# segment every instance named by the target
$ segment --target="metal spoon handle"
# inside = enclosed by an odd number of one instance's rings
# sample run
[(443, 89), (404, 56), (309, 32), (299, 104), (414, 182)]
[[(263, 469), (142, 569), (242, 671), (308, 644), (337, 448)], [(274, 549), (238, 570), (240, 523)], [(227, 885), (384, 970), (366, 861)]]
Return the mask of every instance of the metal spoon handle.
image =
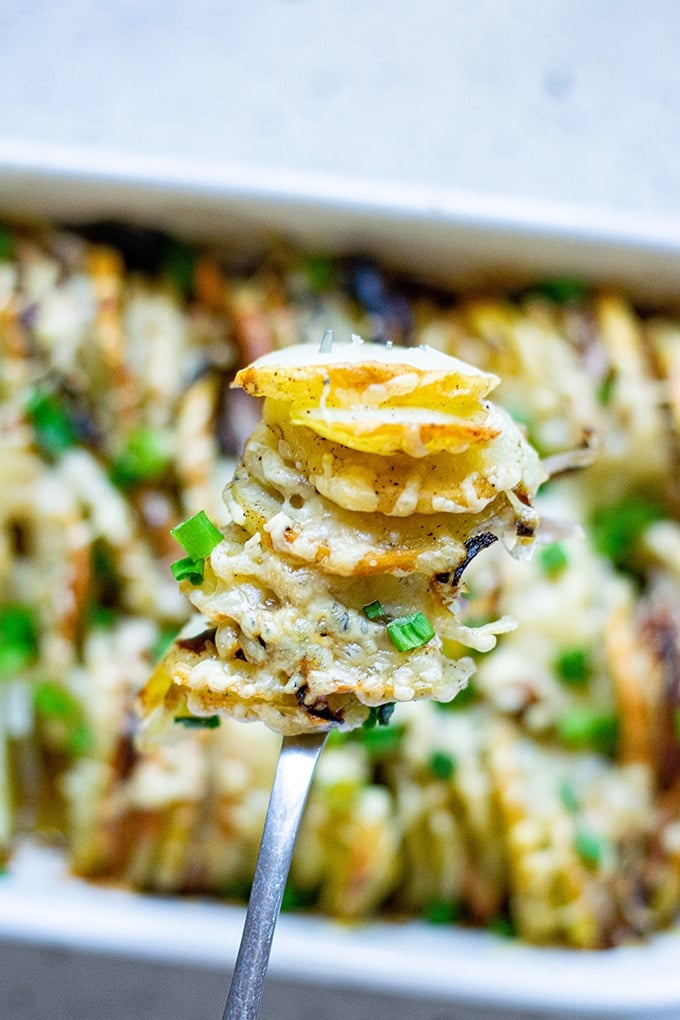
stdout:
[(293, 854), (296, 836), (317, 762), (328, 733), (317, 733), (283, 738), (269, 803), (241, 941), (222, 1020), (256, 1020), (259, 1013), (273, 937)]

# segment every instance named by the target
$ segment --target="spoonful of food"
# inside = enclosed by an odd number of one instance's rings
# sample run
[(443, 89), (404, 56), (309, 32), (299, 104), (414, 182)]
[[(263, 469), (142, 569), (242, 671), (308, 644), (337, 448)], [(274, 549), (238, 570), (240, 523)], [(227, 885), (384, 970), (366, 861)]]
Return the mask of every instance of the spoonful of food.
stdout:
[(514, 625), (506, 618), (474, 627), (463, 625), (457, 611), (465, 568), (475, 555), (500, 538), (517, 555), (532, 544), (538, 520), (533, 497), (546, 476), (538, 456), (512, 418), (485, 398), (499, 379), (430, 348), (408, 348), (353, 340), (332, 346), (327, 333), (318, 351), (306, 343), (267, 354), (237, 374), (235, 383), (264, 401), (262, 421), (251, 435), (224, 495), (228, 523), (218, 529), (202, 511), (172, 530), (186, 554), (172, 568), (197, 615), (164, 656), (139, 697), (143, 744), (182, 731), (174, 723), (215, 726), (222, 715), (263, 723), (283, 736), (254, 882), (223, 1020), (254, 1020), (258, 1016), (272, 941), (298, 828), (317, 760), (330, 731), (387, 723), (394, 703), (425, 698), (450, 702), (475, 670), (465, 647), (488, 652), (498, 635)]

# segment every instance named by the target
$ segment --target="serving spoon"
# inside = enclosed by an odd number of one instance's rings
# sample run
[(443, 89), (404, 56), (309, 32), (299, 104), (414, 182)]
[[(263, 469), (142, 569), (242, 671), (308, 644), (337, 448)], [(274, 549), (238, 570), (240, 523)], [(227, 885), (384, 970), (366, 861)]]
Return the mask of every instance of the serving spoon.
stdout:
[(259, 1014), (273, 938), (291, 862), (297, 833), (318, 759), (328, 736), (328, 731), (283, 737), (266, 816), (262, 838), (239, 949), (222, 1020), (256, 1020)]

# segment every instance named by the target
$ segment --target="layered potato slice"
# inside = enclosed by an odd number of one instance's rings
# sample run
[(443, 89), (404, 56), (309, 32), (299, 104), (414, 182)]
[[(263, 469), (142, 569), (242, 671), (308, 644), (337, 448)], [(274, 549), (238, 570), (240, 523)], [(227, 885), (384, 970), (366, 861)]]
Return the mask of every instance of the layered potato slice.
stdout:
[[(661, 880), (646, 864), (647, 849), (657, 822), (653, 811), (651, 773), (641, 764), (620, 765), (595, 754), (575, 755), (548, 744), (531, 741), (507, 720), (499, 720), (490, 744), (488, 758), (492, 782), (502, 820), (508, 863), (511, 909), (520, 936), (532, 942), (545, 944), (561, 942), (585, 949), (601, 948), (649, 934), (654, 924), (648, 904)], [(666, 881), (670, 870), (660, 853), (656, 866)]]
[(469, 654), (448, 658), (443, 643), (488, 649), (509, 624), (505, 619), (485, 624), (478, 635), (457, 620), (456, 601), (466, 563), (499, 537), (516, 552), (532, 544), (538, 521), (533, 498), (545, 475), (540, 461), (513, 420), (485, 399), (498, 378), (436, 351), (365, 344), (356, 338), (322, 353), (304, 344), (267, 355), (237, 375), (236, 380), (250, 395), (264, 397), (263, 419), (250, 438), (224, 497), (229, 522), (207, 558), (201, 583), (181, 582), (200, 618), (160, 663), (140, 699), (147, 734), (173, 728), (174, 720), (207, 719), (224, 714), (247, 720), (260, 719), (282, 734), (361, 725), (378, 705), (427, 698), (450, 702), (475, 668)]
[(365, 407), (418, 407), (441, 411), (450, 401), (477, 404), (498, 385), (498, 377), (451, 356), (427, 347), (411, 348), (366, 344), (354, 336), (350, 344), (335, 344), (330, 351), (317, 351), (310, 345), (296, 345), (265, 355), (238, 373), (236, 382), (253, 396), (290, 401), (297, 409), (319, 407), (323, 401), (326, 406), (347, 409)]
[(192, 600), (208, 622), (206, 629), (180, 637), (159, 665), (141, 696), (142, 712), (152, 726), (172, 727), (173, 721), (224, 713), (248, 721), (260, 719), (282, 734), (334, 727), (353, 728), (367, 719), (371, 707), (391, 702), (433, 697), (446, 702), (452, 699), (474, 670), (471, 657), (451, 661), (443, 655), (440, 636), (408, 652), (400, 652), (391, 641), (384, 622), (368, 620), (362, 607), (380, 597), (386, 611), (398, 618), (417, 610), (434, 619), (435, 598), (423, 578), (419, 586), (412, 575), (402, 579), (387, 575), (376, 578), (340, 578), (282, 556), (267, 547), (259, 532), (245, 541), (234, 527), (211, 556), (210, 578), (192, 593)]
[[(262, 532), (277, 552), (320, 565), (328, 572), (341, 575), (407, 574), (414, 571), (424, 574), (446, 570), (465, 555), (464, 541), (483, 523), (483, 514), (473, 511), (420, 513), (408, 515), (386, 515), (372, 508), (360, 509), (341, 506), (331, 497), (349, 486), (347, 477), (330, 486), (331, 492), (322, 494), (323, 484), (318, 478), (312, 479), (295, 458), (288, 444), (277, 439), (278, 430), (263, 424), (254, 433), (224, 497), (232, 519), (251, 533)], [(506, 493), (500, 492), (493, 498), (487, 514), (490, 523), (505, 524), (509, 534), (514, 526), (516, 513)], [(384, 463), (381, 478), (374, 477), (374, 485), (393, 487), (392, 470), (387, 475)], [(527, 522), (533, 521), (533, 508), (526, 507)], [(287, 436), (298, 431), (293, 427), (285, 431)]]

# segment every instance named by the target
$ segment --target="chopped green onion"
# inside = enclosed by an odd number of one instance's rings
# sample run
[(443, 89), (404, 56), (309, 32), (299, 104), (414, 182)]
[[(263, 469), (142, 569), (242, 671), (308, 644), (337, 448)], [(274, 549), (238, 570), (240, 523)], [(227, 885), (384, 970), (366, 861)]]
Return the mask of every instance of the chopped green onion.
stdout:
[(21, 605), (6, 605), (0, 609), (0, 677), (13, 675), (29, 667), (37, 657), (38, 651), (37, 629), (35, 615), (31, 608)]
[(584, 864), (590, 867), (596, 867), (600, 865), (605, 858), (608, 847), (608, 842), (604, 836), (587, 829), (581, 828), (576, 831), (574, 838), (574, 847), (578, 855)]
[(180, 724), (187, 728), (206, 729), (213, 729), (220, 726), (220, 718), (218, 714), (204, 717), (194, 716), (177, 716), (173, 719), (176, 724)]
[(94, 604), (90, 606), (88, 613), (88, 623), (90, 627), (101, 629), (110, 629), (114, 627), (119, 615), (116, 609), (106, 605)]
[(538, 563), (544, 575), (550, 579), (553, 579), (561, 575), (568, 565), (569, 560), (566, 551), (561, 543), (552, 543), (541, 548), (537, 556)]
[(56, 395), (47, 391), (36, 389), (32, 394), (26, 406), (27, 411), (34, 430), (37, 445), (43, 453), (52, 458), (57, 458), (67, 449), (75, 445), (77, 438), (76, 431), (68, 412)]
[(487, 924), (487, 930), (501, 938), (512, 939), (517, 937), (517, 931), (514, 922), (510, 916), (506, 914), (502, 914), (490, 920)]
[(88, 754), (92, 750), (94, 742), (92, 733), (88, 725), (82, 721), (74, 726), (68, 736), (65, 746), (66, 752), (75, 757), (82, 757)]
[(91, 751), (94, 743), (92, 733), (83, 716), (83, 707), (69, 690), (56, 682), (44, 681), (37, 685), (34, 694), (34, 704), (36, 715), (54, 728), (55, 722), (58, 742), (65, 752), (75, 757), (81, 757)]
[(591, 519), (591, 532), (596, 550), (620, 567), (629, 566), (628, 560), (634, 554), (636, 545), (644, 532), (651, 524), (663, 518), (665, 514), (664, 508), (652, 500), (643, 496), (628, 496), (615, 504), (597, 509)]
[(588, 286), (581, 280), (568, 277), (561, 278), (550, 278), (533, 284), (528, 290), (528, 296), (534, 296), (543, 297), (557, 304), (567, 304), (584, 299), (588, 293)]
[(399, 651), (408, 651), (423, 646), (435, 636), (435, 632), (430, 622), (420, 611), (398, 618), (387, 618), (383, 607), (380, 601), (375, 600), (362, 608), (368, 619), (374, 620), (385, 618), (387, 631), (392, 642)]
[(586, 707), (574, 706), (558, 720), (557, 727), (558, 736), (565, 745), (573, 749), (586, 748), (594, 749), (605, 754), (612, 754), (616, 749), (618, 739), (619, 727), (618, 719), (615, 713), (611, 712), (594, 710)]
[(432, 924), (453, 924), (460, 920), (462, 916), (462, 911), (460, 903), (450, 901), (436, 898), (426, 902), (423, 913), (424, 920)]
[(385, 703), (385, 704), (370, 707), (368, 718), (364, 721), (363, 726), (368, 729), (378, 726), (387, 726), (393, 714), (395, 707), (394, 703)]
[(561, 650), (555, 658), (553, 665), (558, 678), (563, 683), (572, 686), (581, 687), (588, 683), (592, 673), (592, 669), (588, 653), (585, 649), (576, 647)]
[(178, 583), (184, 580), (188, 580), (193, 585), (198, 585), (203, 581), (204, 575), (205, 560), (202, 558), (196, 559), (189, 556), (180, 559), (172, 563), (170, 568), (174, 578)]
[(596, 397), (600, 405), (605, 407), (610, 404), (615, 389), (616, 379), (615, 371), (610, 370), (599, 382), (596, 388)]
[(439, 750), (435, 750), (431, 755), (429, 761), (429, 767), (431, 772), (438, 778), (447, 781), (452, 777), (455, 771), (456, 765), (455, 759), (449, 753)]
[(190, 518), (173, 528), (170, 533), (185, 550), (188, 556), (196, 560), (207, 557), (223, 538), (222, 534), (208, 517), (205, 511), (201, 510)]
[(195, 259), (193, 250), (187, 245), (179, 241), (172, 241), (168, 246), (163, 263), (163, 271), (166, 278), (179, 292), (183, 297), (188, 298), (193, 292), (195, 284)]
[(420, 611), (403, 617), (391, 620), (387, 624), (387, 629), (389, 636), (398, 651), (407, 651), (424, 646), (435, 636), (435, 632), (429, 620)]
[(34, 705), (38, 714), (54, 718), (67, 719), (80, 712), (80, 706), (69, 690), (57, 683), (43, 680), (36, 688), (34, 694)]
[(377, 600), (374, 601), (364, 606), (363, 610), (368, 619), (375, 620), (383, 616), (384, 616), (384, 610), (382, 604)]
[(141, 426), (130, 434), (122, 451), (114, 460), (111, 469), (112, 482), (122, 488), (127, 488), (143, 482), (151, 482), (160, 480), (167, 470), (170, 460), (169, 450), (162, 434), (146, 426)]
[(333, 261), (325, 254), (310, 254), (303, 260), (302, 268), (312, 292), (320, 293), (332, 289), (336, 282), (337, 274)]
[(563, 807), (571, 814), (577, 813), (581, 807), (579, 799), (572, 785), (569, 781), (566, 780), (559, 785), (558, 794)]

